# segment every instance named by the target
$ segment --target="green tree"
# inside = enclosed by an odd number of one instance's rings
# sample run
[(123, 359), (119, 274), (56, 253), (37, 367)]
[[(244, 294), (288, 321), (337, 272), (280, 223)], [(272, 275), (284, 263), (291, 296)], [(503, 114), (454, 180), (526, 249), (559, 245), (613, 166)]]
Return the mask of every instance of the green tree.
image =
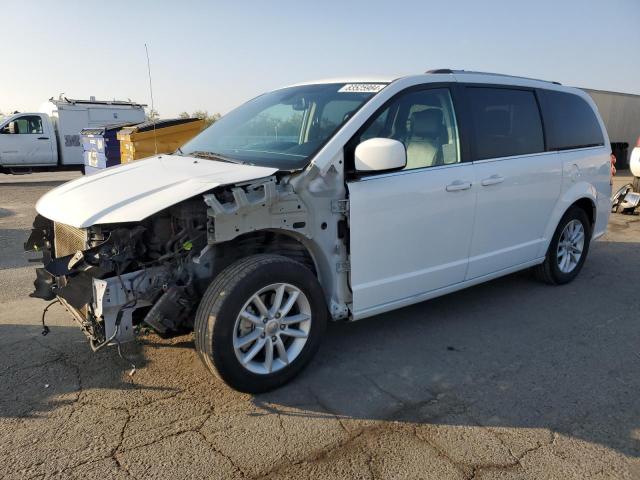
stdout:
[(148, 121), (152, 121), (152, 120), (156, 121), (159, 120), (160, 116), (157, 110), (151, 109), (146, 115), (146, 120)]
[(192, 117), (202, 119), (205, 121), (205, 128), (209, 126), (214, 123), (221, 118), (220, 113), (209, 114), (207, 110), (198, 110), (192, 113)]
[(222, 117), (220, 113), (209, 114), (208, 110), (197, 110), (190, 114), (185, 111), (181, 112), (178, 117), (183, 119), (190, 118), (196, 118), (201, 119), (205, 121), (205, 128), (209, 126), (214, 123)]

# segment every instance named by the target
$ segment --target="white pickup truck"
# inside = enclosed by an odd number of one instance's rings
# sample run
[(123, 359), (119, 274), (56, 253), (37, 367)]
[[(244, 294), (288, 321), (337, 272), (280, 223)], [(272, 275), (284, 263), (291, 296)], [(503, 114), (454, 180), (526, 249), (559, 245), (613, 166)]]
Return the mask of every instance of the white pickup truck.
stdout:
[(145, 118), (144, 105), (126, 101), (98, 101), (93, 97), (89, 100), (76, 100), (62, 97), (57, 100), (51, 99), (43, 105), (40, 112), (17, 113), (0, 119), (0, 170), (7, 172), (35, 167), (72, 168), (83, 168), (83, 152), (79, 133), (84, 128), (105, 126), (111, 124), (143, 122)]

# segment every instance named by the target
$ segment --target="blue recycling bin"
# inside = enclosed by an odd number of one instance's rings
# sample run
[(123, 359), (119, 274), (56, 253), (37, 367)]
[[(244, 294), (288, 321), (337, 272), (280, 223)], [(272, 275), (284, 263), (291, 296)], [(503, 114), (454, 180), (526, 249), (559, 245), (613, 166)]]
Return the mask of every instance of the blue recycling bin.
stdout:
[(135, 125), (130, 122), (125, 124), (114, 124), (101, 127), (87, 128), (83, 129), (80, 133), (83, 152), (85, 175), (89, 175), (111, 166), (118, 165), (121, 163), (120, 147), (120, 142), (117, 138), (117, 133), (124, 127)]

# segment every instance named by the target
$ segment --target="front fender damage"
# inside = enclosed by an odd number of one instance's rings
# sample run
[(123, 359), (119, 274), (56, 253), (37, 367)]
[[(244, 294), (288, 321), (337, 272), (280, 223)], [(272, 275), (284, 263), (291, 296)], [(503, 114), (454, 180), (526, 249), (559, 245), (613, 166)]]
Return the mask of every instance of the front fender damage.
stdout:
[(295, 232), (310, 238), (308, 225), (309, 213), (304, 203), (288, 184), (277, 184), (275, 177), (269, 177), (264, 181), (251, 184), (244, 187), (237, 186), (226, 191), (204, 195), (204, 201), (209, 207), (208, 215), (214, 220), (209, 225), (208, 234), (210, 243), (218, 243), (231, 240), (241, 234), (260, 230), (275, 229)]

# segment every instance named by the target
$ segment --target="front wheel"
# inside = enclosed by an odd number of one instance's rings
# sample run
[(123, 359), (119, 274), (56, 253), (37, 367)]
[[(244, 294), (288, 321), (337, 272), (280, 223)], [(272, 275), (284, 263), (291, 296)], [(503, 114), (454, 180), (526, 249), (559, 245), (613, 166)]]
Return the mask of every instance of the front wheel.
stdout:
[(318, 349), (327, 321), (327, 311), (322, 290), (314, 274), (305, 266), (286, 257), (275, 255), (255, 255), (238, 261), (220, 273), (205, 292), (196, 314), (195, 325), (195, 345), (206, 366), (215, 374), (233, 388), (244, 392), (255, 393), (267, 391), (286, 383), (302, 370)]
[(573, 280), (578, 274), (582, 268), (587, 256), (590, 244), (591, 234), (591, 224), (584, 210), (573, 205), (565, 214), (560, 221), (550, 243), (544, 262), (534, 268), (534, 272), (539, 279), (550, 284), (565, 284)]

